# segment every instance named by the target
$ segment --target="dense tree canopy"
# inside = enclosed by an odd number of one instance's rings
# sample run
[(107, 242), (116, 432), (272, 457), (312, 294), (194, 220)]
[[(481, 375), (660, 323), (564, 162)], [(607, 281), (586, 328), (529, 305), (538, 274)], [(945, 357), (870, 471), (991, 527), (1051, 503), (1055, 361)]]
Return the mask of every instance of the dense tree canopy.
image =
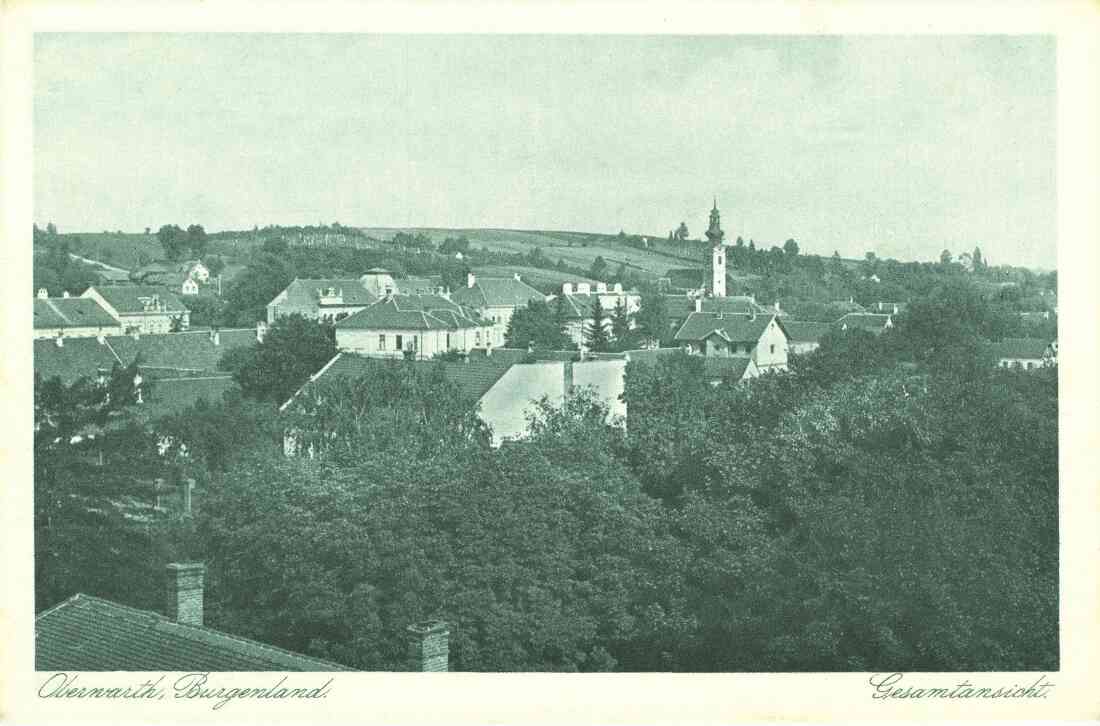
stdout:
[(336, 355), (334, 331), (332, 325), (296, 315), (282, 316), (269, 327), (262, 341), (249, 347), (230, 350), (221, 360), (220, 367), (231, 373), (245, 395), (255, 399), (283, 403), (311, 376)]

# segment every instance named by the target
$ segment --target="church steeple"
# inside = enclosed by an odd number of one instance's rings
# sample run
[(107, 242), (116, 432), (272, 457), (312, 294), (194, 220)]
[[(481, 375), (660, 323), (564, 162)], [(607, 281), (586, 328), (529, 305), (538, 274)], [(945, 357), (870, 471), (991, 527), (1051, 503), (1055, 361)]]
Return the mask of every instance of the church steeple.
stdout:
[(709, 225), (705, 234), (712, 246), (721, 246), (724, 237), (724, 233), (720, 225), (720, 216), (715, 197), (714, 204), (709, 217)]

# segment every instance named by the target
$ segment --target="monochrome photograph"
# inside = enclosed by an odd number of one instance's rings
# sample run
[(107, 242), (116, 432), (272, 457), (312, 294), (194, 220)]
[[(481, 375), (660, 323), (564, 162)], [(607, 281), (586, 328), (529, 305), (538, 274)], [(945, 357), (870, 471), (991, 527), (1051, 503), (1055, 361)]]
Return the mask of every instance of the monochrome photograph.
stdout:
[(1057, 672), (1061, 669), (1059, 474), (1058, 44), (1052, 34), (830, 35), (36, 32), (33, 37), (33, 224), (9, 244), (31, 247), (33, 315), (33, 530), (34, 670), (42, 672), (876, 673)]

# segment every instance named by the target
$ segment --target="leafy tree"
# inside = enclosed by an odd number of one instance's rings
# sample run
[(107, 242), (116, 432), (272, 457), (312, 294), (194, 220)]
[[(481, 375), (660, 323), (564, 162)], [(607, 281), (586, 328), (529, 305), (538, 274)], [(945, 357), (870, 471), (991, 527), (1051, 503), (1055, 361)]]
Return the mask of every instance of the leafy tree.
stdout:
[(51, 237), (55, 237), (59, 234), (57, 228), (52, 221), (47, 223), (46, 230), (47, 235)]
[(602, 256), (597, 256), (594, 260), (588, 272), (588, 277), (598, 280), (604, 280), (609, 266)]
[(590, 322), (586, 322), (584, 326), (584, 340), (588, 349), (594, 352), (604, 352), (608, 350), (610, 345), (610, 338), (608, 328), (608, 317), (600, 298), (597, 294), (593, 302), (591, 314), (592, 318)]
[(684, 241), (688, 239), (689, 235), (688, 229), (685, 222), (682, 221), (676, 230), (675, 235), (675, 239), (678, 241)]
[(203, 226), (196, 224), (192, 224), (187, 229), (187, 245), (193, 255), (201, 258), (205, 251), (207, 244), (207, 236)]
[(660, 343), (667, 340), (670, 336), (668, 311), (665, 296), (656, 293), (642, 295), (640, 307), (635, 316), (637, 326), (642, 335), (653, 341)]
[(940, 264), (946, 266), (951, 264), (952, 260), (952, 255), (950, 251), (945, 248), (941, 253), (939, 258)]
[(279, 317), (268, 329), (263, 340), (250, 347), (231, 350), (222, 359), (218, 367), (231, 373), (245, 395), (254, 399), (282, 403), (291, 397), (309, 378), (334, 357), (336, 350), (332, 325), (295, 315)]
[(458, 237), (447, 237), (439, 247), (439, 252), (445, 254), (453, 256), (456, 253), (468, 254), (470, 247), (470, 240), (463, 235)]
[(266, 249), (253, 255), (246, 269), (234, 278), (225, 293), (226, 304), (224, 315), (226, 324), (237, 326), (253, 326), (256, 321), (266, 319), (266, 306), (274, 297), (288, 286), (294, 277), (285, 256)]
[(513, 314), (506, 329), (505, 345), (510, 348), (526, 348), (530, 347), (540, 350), (563, 350), (574, 347), (563, 332), (563, 326), (559, 321), (555, 309), (547, 302), (540, 300), (532, 300), (524, 308), (518, 308)]
[(226, 265), (222, 257), (218, 255), (209, 255), (202, 260), (212, 276), (216, 277), (224, 271)]
[(797, 243), (794, 239), (787, 239), (783, 246), (783, 251), (788, 255), (792, 257), (799, 255), (799, 247)]
[(976, 246), (972, 254), (972, 261), (975, 271), (979, 270), (985, 266), (984, 259), (981, 252), (980, 247)]
[(188, 234), (177, 225), (164, 225), (158, 230), (157, 237), (159, 241), (164, 249), (166, 257), (172, 260), (178, 260), (183, 258), (189, 248), (189, 241)]

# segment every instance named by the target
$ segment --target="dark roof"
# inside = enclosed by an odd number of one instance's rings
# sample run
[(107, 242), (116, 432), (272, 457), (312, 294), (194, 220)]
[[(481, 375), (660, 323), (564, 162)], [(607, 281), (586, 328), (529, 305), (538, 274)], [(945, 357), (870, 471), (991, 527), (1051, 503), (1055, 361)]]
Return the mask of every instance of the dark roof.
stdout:
[(100, 294), (119, 314), (132, 314), (145, 312), (145, 301), (157, 296), (164, 308), (163, 313), (177, 313), (186, 311), (185, 307), (175, 294), (166, 290), (162, 287), (146, 285), (106, 285), (92, 288)]
[(58, 377), (64, 385), (70, 385), (82, 377), (94, 378), (99, 368), (111, 370), (115, 364), (122, 363), (110, 343), (119, 340), (119, 336), (104, 338), (104, 343), (100, 343), (95, 337), (65, 338), (60, 348), (53, 339), (41, 339), (33, 341), (33, 364), (35, 373), (47, 380)]
[(63, 346), (58, 347), (53, 339), (34, 340), (34, 370), (45, 379), (59, 377), (68, 386), (82, 376), (95, 377), (98, 368), (111, 369), (116, 362), (122, 365), (129, 365), (140, 355), (140, 366), (144, 375), (158, 379), (171, 372), (208, 373), (216, 371), (219, 360), (230, 349), (250, 345), (256, 340), (254, 329), (237, 329), (219, 331), (219, 345), (215, 346), (209, 338), (209, 332), (189, 332), (141, 335), (137, 340), (130, 336), (105, 336), (102, 344), (95, 337), (77, 338), (65, 338)]
[(119, 327), (121, 323), (113, 317), (94, 299), (71, 297), (69, 298), (34, 298), (33, 319), (35, 329), (82, 327)]
[(463, 393), (473, 400), (479, 400), (514, 365), (521, 363), (527, 356), (527, 350), (496, 348), (489, 356), (484, 349), (475, 349), (462, 361), (438, 361), (434, 360), (408, 361), (396, 359), (380, 359), (343, 352), (330, 361), (310, 383), (337, 376), (360, 377), (368, 373), (374, 365), (411, 365), (429, 369), (439, 366), (447, 379), (453, 381)]
[(888, 320), (892, 317), (886, 314), (862, 313), (849, 313), (836, 321), (835, 325), (839, 327), (847, 326), (847, 328), (857, 328), (873, 332), (881, 332), (885, 327)]
[(995, 357), (999, 359), (1009, 358), (1014, 359), (1042, 359), (1046, 354), (1050, 346), (1050, 340), (1032, 338), (1007, 338), (992, 344)]
[(488, 324), (471, 311), (440, 295), (394, 295), (363, 309), (336, 323), (336, 328), (374, 330), (448, 330), (483, 326)]
[(97, 268), (93, 271), (103, 280), (109, 283), (129, 283), (131, 279), (131, 275), (128, 271), (103, 268)]
[(704, 360), (704, 372), (709, 379), (729, 378), (738, 381), (743, 377), (751, 361), (748, 356), (706, 356)]
[(256, 342), (256, 331), (251, 329), (218, 330), (218, 345), (213, 344), (210, 331), (193, 331), (159, 334), (142, 334), (136, 340), (131, 336), (118, 336), (106, 338), (125, 364), (130, 363), (139, 356), (142, 369), (165, 369), (204, 372), (216, 371), (218, 362), (228, 350), (251, 345)]
[(513, 278), (485, 278), (475, 277), (474, 287), (463, 287), (453, 293), (452, 297), (455, 302), (475, 308), (494, 306), (523, 306), (534, 300), (545, 300), (545, 295), (523, 281)]
[(731, 342), (757, 342), (774, 317), (770, 315), (728, 315), (720, 313), (692, 312), (674, 336), (676, 341), (700, 341), (715, 333)]
[(395, 283), (399, 292), (404, 295), (410, 295), (434, 293), (436, 289), (441, 285), (441, 282), (430, 278), (412, 277), (408, 277), (400, 279), (395, 279)]
[(783, 325), (788, 335), (788, 339), (793, 342), (820, 342), (821, 338), (833, 327), (832, 324), (823, 322), (801, 321), (783, 319)]
[[(774, 312), (765, 306), (759, 304), (752, 298), (748, 296), (731, 296), (729, 297), (710, 297), (702, 298), (701, 302), (702, 312), (718, 312), (729, 314), (749, 315), (754, 313), (767, 314)], [(692, 301), (690, 310), (694, 310), (694, 301)]]
[(181, 624), (155, 612), (140, 610), (83, 594), (79, 594), (39, 615), (35, 618), (36, 671), (174, 671), (197, 672), (252, 671), (343, 671), (351, 669), (341, 665), (295, 653), (205, 627)]
[(327, 288), (334, 288), (342, 294), (343, 300), (343, 305), (370, 305), (377, 301), (377, 297), (367, 290), (358, 278), (297, 278), (286, 288), (287, 298), (286, 303), (301, 306), (320, 305), (320, 296)]
[(176, 378), (159, 378), (152, 385), (149, 395), (143, 396), (144, 402), (140, 407), (143, 413), (152, 419), (179, 412), (202, 400), (214, 405), (220, 404), (225, 393), (238, 387), (231, 376), (212, 376), (210, 377)]

